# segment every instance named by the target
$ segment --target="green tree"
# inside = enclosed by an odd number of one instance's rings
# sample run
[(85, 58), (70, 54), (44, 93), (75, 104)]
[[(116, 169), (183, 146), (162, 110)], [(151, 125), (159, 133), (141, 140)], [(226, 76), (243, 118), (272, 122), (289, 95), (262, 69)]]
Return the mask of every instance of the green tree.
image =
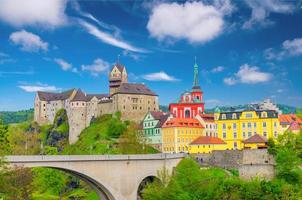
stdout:
[(8, 138), (8, 126), (4, 124), (1, 118), (0, 119), (0, 156), (2, 155), (9, 154), (7, 153), (11, 150), (10, 149)]

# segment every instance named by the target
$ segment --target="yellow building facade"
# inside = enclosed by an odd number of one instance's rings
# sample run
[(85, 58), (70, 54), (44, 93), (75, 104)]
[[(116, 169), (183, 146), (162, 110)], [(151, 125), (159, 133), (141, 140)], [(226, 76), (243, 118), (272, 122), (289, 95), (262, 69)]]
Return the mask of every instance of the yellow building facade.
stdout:
[(163, 153), (171, 153), (188, 152), (189, 150), (189, 144), (193, 141), (200, 136), (204, 135), (204, 128), (197, 119), (181, 118), (173, 118), (165, 123), (162, 127), (162, 149)]
[(227, 148), (227, 143), (226, 143), (221, 139), (216, 137), (206, 136), (201, 136), (199, 137), (189, 144), (189, 153), (191, 154), (210, 153), (214, 150), (226, 150)]
[(252, 110), (254, 109), (240, 111), (226, 112), (220, 112), (218, 108), (215, 111), (215, 121), (217, 125), (218, 137), (223, 140), (227, 143), (227, 149), (231, 150), (234, 149), (244, 149), (244, 143), (242, 142), (248, 139), (257, 134), (267, 139), (271, 138), (276, 139), (278, 136), (279, 125), (278, 114), (276, 111), (270, 110)]

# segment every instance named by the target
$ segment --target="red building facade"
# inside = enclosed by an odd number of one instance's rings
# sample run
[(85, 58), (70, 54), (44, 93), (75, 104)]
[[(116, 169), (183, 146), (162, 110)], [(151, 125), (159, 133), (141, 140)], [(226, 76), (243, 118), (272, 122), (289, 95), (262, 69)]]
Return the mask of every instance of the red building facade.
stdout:
[(182, 118), (194, 118), (196, 115), (204, 113), (203, 93), (199, 85), (198, 70), (198, 66), (195, 62), (194, 69), (194, 83), (191, 92), (184, 92), (181, 96), (179, 101), (175, 103), (171, 103), (169, 106), (169, 111), (175, 116), (173, 117)]

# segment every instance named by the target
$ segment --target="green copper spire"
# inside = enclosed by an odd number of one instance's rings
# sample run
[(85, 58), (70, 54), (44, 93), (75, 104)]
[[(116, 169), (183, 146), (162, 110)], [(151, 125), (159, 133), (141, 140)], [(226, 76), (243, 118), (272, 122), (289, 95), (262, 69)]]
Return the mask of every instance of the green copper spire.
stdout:
[(198, 75), (198, 66), (196, 60), (196, 55), (195, 57), (194, 72), (194, 79), (193, 86), (193, 90), (200, 90), (199, 82)]
[(195, 57), (194, 72), (194, 78), (193, 87), (199, 87), (199, 83), (198, 72), (198, 66), (196, 62), (196, 57)]

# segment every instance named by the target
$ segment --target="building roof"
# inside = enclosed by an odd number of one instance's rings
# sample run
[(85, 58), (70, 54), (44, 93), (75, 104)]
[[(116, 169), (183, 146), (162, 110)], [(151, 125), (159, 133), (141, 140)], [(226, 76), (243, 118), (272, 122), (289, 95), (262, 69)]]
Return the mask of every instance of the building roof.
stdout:
[(163, 115), (162, 115), (159, 120), (159, 121), (156, 126), (156, 128), (161, 128), (165, 123), (168, 119), (170, 115), (171, 114), (167, 113)]
[(289, 125), (293, 123), (294, 122), (298, 123), (298, 124), (302, 125), (302, 119), (301, 119), (295, 114), (280, 114), (279, 116), (279, 120), (281, 125)]
[(197, 114), (206, 122), (214, 122), (214, 114)]
[(289, 127), (288, 130), (289, 131), (297, 131), (302, 130), (302, 124), (300, 124), (296, 122), (292, 122)]
[(116, 64), (112, 67), (111, 71), (112, 71), (114, 67), (118, 67), (117, 68), (122, 74), (123, 70), (124, 72), (125, 66), (120, 63), (114, 63)]
[(55, 93), (49, 92), (38, 91), (37, 94), (40, 100), (43, 101), (49, 101), (64, 100), (68, 99), (72, 94), (73, 93), (75, 89), (73, 89), (59, 93)]
[(70, 100), (73, 101), (85, 101), (85, 102), (89, 101), (94, 97), (95, 97), (99, 100), (102, 100), (103, 98), (107, 98), (110, 96), (107, 94), (86, 94), (80, 89), (73, 89), (60, 93), (55, 93), (38, 91), (37, 94), (40, 100), (45, 101), (51, 101), (62, 100), (66, 100), (71, 97), (72, 94), (75, 90), (76, 92), (75, 96)]
[(99, 100), (102, 100), (103, 98), (107, 98), (110, 96), (107, 94), (87, 94), (88, 99), (90, 100), (94, 97), (95, 97)]
[(121, 93), (119, 94), (138, 94), (154, 96), (159, 96), (156, 94), (152, 91), (145, 85), (144, 84), (130, 83), (122, 83), (115, 94)]
[(71, 102), (78, 101), (84, 101), (84, 102), (88, 101), (88, 98), (85, 93), (83, 93), (79, 88), (76, 92), (75, 96), (71, 99)]
[(265, 143), (267, 142), (267, 138), (264, 137), (257, 134), (254, 135), (247, 139), (242, 142), (244, 143)]
[(169, 120), (162, 126), (165, 127), (182, 127), (199, 128), (204, 128), (202, 124), (196, 119), (188, 118), (173, 118)]
[[(254, 111), (255, 111), (258, 117), (261, 118), (278, 118), (278, 112), (274, 110), (258, 110), (251, 108), (250, 109), (238, 110), (224, 112), (220, 112), (219, 119), (220, 120), (232, 120), (233, 118), (233, 114), (236, 114), (236, 116), (235, 120), (238, 120), (242, 114), (243, 112)], [(261, 114), (263, 112), (267, 112), (267, 117), (262, 117)], [(222, 119), (222, 115), (225, 114), (226, 118), (224, 119)]]
[(154, 119), (158, 120), (162, 117), (161, 116), (165, 114), (164, 112), (158, 111), (150, 111), (150, 113)]
[(206, 136), (201, 136), (199, 137), (190, 143), (190, 145), (197, 145), (212, 144), (227, 144), (221, 139), (216, 137)]

